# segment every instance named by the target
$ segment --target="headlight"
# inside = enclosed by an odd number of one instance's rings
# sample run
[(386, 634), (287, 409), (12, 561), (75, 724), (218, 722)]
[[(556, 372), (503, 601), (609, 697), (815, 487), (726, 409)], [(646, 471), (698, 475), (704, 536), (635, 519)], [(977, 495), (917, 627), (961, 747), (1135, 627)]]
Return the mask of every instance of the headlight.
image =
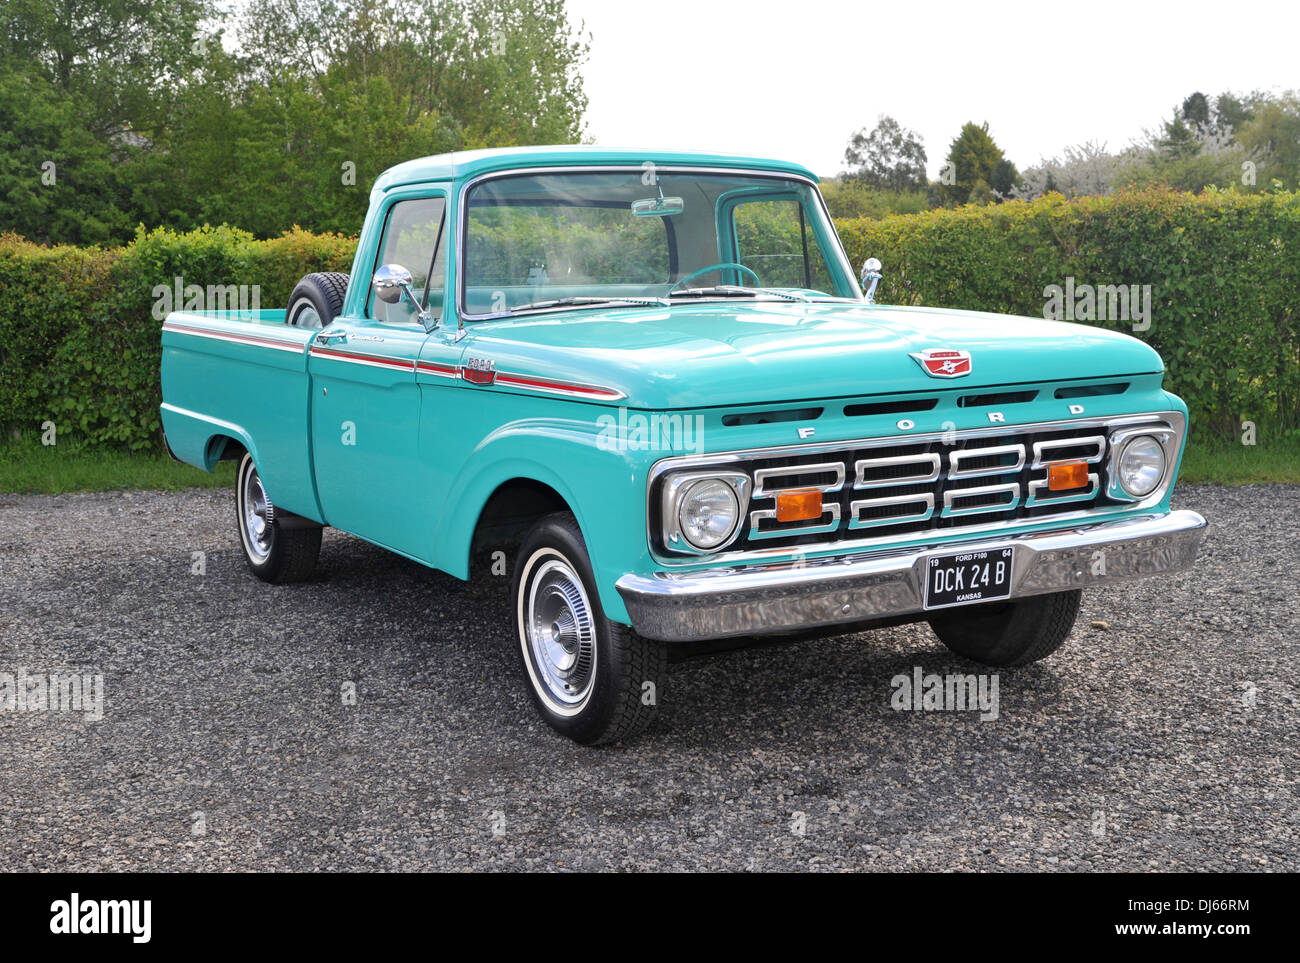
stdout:
[(681, 534), (694, 548), (707, 551), (712, 550), (727, 542), (735, 530), (739, 519), (740, 507), (732, 486), (718, 479), (705, 479), (691, 483), (680, 496), (678, 511), (678, 523)]
[(1154, 492), (1163, 479), (1166, 468), (1166, 458), (1163, 445), (1153, 435), (1141, 434), (1128, 439), (1123, 445), (1116, 462), (1117, 479), (1124, 492), (1135, 498), (1142, 498)]
[(722, 469), (711, 469), (670, 474), (663, 481), (660, 493), (662, 536), (661, 546), (669, 551), (689, 555), (703, 555), (721, 549), (735, 540), (748, 504), (752, 483), (747, 473)]

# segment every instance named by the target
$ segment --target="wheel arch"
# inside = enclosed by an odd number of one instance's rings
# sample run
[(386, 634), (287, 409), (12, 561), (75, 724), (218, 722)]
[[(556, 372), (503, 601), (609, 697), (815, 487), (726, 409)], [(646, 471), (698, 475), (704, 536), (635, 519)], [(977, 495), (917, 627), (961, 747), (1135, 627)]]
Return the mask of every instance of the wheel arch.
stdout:
[(257, 457), (243, 439), (234, 435), (217, 433), (211, 436), (206, 443), (204, 451), (204, 461), (206, 469), (210, 472), (214, 470), (217, 464), (222, 461), (239, 461), (245, 453), (251, 454), (256, 465)]

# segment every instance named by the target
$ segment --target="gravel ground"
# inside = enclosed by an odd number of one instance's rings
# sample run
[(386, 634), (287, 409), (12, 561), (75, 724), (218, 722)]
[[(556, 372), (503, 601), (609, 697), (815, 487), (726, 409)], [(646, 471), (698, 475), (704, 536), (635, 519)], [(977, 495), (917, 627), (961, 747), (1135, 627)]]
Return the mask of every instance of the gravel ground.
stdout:
[[(1193, 573), (1088, 593), (1071, 643), (1044, 664), (999, 674), (1000, 717), (982, 722), (977, 712), (897, 712), (889, 705), (897, 673), (978, 671), (947, 653), (924, 625), (722, 653), (675, 664), (661, 723), (631, 744), (595, 750), (570, 745), (537, 720), (516, 667), (503, 577), (463, 584), (335, 532), (326, 533), (318, 579), (302, 586), (268, 587), (248, 575), (237, 545), (229, 492), (0, 496), (0, 673), (102, 672), (106, 699), (101, 721), (71, 712), (0, 712), (0, 870), (622, 869), (758, 869), (1296, 870), (1300, 865), (1296, 732), (1300, 645), (1300, 486), (1183, 487), (1178, 502), (1210, 518), (1210, 536)], [(344, 684), (356, 684), (356, 705), (344, 705)], [(205, 552), (205, 573), (194, 575), (194, 552)]]

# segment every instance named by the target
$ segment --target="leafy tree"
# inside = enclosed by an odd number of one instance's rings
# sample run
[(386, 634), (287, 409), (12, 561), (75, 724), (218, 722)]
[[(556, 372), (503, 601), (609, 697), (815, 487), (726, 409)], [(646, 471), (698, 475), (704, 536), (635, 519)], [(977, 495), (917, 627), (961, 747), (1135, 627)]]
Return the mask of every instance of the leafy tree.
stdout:
[(963, 126), (959, 135), (951, 144), (947, 162), (955, 178), (955, 183), (942, 183), (940, 194), (945, 202), (958, 204), (987, 202), (994, 199), (992, 184), (995, 170), (1003, 159), (1003, 153), (989, 133), (987, 121), (982, 126), (969, 122)]
[(1107, 152), (1104, 144), (1088, 142), (1077, 146), (1067, 147), (1061, 157), (1044, 158), (1036, 165), (1025, 170), (1021, 176), (1018, 185), (1009, 193), (1017, 199), (1031, 200), (1053, 191), (1060, 193), (1069, 198), (1085, 195), (1109, 195), (1114, 189), (1115, 171), (1120, 159)]
[(921, 137), (912, 130), (903, 129), (891, 116), (881, 115), (876, 126), (869, 134), (864, 127), (853, 135), (845, 152), (845, 161), (849, 168), (848, 176), (872, 188), (902, 193), (926, 187), (926, 157)]
[(1264, 95), (1251, 95), (1244, 99), (1226, 91), (1216, 98), (1214, 112), (1218, 125), (1237, 133), (1253, 117), (1255, 104), (1264, 98)]
[(1000, 199), (1008, 198), (1020, 183), (1020, 176), (1014, 164), (1007, 157), (1002, 157), (994, 167), (990, 177), (989, 185)]
[[(234, 15), (214, 0), (7, 0), (0, 8), (0, 144), (13, 147), (0, 162), (0, 226), (52, 241), (125, 241), (138, 223), (187, 229), (206, 223), (234, 223), (261, 236), (276, 236), (296, 223), (313, 230), (357, 231), (366, 208), (369, 185), (382, 170), (409, 158), (461, 148), (580, 141), (586, 101), (579, 71), (588, 42), (570, 28), (562, 0), (253, 0)], [(57, 163), (60, 194), (40, 190), (40, 164), (47, 158)], [(240, 53), (227, 51), (221, 37), (229, 29), (237, 30)]]
[(27, 64), (68, 95), (77, 97), (85, 127), (101, 138), (132, 130), (148, 135), (164, 119), (172, 96), (181, 88), (183, 76), (202, 62), (209, 38), (204, 32), (219, 13), (213, 0), (7, 0), (0, 18), (3, 29), (3, 60), (10, 65)]
[(1300, 188), (1300, 92), (1288, 91), (1274, 98), (1257, 98), (1252, 102), (1251, 115), (1242, 124), (1237, 139), (1244, 149), (1261, 158), (1257, 182), (1262, 189), (1275, 179), (1291, 190)]
[(1180, 113), (1183, 120), (1194, 127), (1209, 127), (1211, 123), (1210, 106), (1209, 101), (1205, 94), (1198, 91), (1188, 96), (1183, 102)]
[(78, 102), (36, 71), (16, 71), (0, 66), (0, 226), (41, 242), (105, 243), (128, 234), (132, 227), (129, 192), (120, 175), (121, 164), (111, 145), (93, 136)]

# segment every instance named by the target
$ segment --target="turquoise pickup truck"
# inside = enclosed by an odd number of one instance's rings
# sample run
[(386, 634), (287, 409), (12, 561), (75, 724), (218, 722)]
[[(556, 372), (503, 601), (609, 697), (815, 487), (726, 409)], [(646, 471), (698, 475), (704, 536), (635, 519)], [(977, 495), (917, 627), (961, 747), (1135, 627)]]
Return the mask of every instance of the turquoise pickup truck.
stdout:
[(561, 147), (465, 152), (416, 160), (390, 169), (375, 182), (351, 274), (311, 274), (296, 286), (286, 311), (171, 313), (162, 325), (162, 421), (173, 456), (205, 469), (236, 460), (236, 528), (252, 574), (274, 583), (310, 576), (326, 524), (464, 580), (477, 559), (511, 557), (511, 597), (522, 675), (543, 718), (584, 745), (617, 740), (645, 727), (661, 705), (669, 647), (716, 639), (845, 631), (924, 620), (954, 653), (989, 666), (1015, 666), (1049, 656), (1072, 631), (1082, 588), (1184, 570), (1194, 562), (1206, 520), (1169, 506), (1188, 428), (1185, 403), (1162, 388), (1162, 359), (1139, 340), (1093, 327), (945, 309), (875, 304), (881, 266), (873, 257), (855, 277), (809, 170), (776, 160), (710, 154)]

